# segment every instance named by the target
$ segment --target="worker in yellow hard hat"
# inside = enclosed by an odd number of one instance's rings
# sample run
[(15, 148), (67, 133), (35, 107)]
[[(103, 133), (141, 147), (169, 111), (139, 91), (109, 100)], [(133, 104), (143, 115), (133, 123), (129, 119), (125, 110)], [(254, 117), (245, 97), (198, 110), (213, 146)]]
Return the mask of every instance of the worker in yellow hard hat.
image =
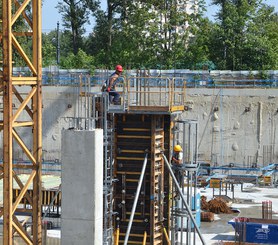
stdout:
[[(183, 174), (184, 172), (182, 168), (183, 162), (183, 152), (182, 147), (178, 144), (177, 143), (174, 147), (171, 160), (172, 166), (172, 168), (174, 172), (175, 177), (180, 186), (182, 185), (183, 181)], [(179, 195), (177, 191), (176, 190), (176, 186), (173, 195), (173, 196), (175, 199), (179, 197)]]
[(181, 146), (178, 144), (174, 146), (174, 150), (172, 156), (172, 161), (171, 161), (173, 165), (181, 165), (183, 160), (183, 154), (182, 150), (183, 151)]

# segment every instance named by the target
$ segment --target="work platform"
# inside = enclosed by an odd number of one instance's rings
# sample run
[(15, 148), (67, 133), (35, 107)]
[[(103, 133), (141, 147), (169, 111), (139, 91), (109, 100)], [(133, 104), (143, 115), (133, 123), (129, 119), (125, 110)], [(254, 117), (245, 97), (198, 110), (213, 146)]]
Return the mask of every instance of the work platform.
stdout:
[(121, 105), (109, 105), (109, 109), (108, 112), (111, 113), (116, 113), (120, 114), (124, 113), (131, 114), (139, 114), (137, 113), (144, 114), (150, 114), (165, 115), (169, 115), (175, 113), (179, 113), (182, 111), (184, 111), (184, 106), (180, 105), (181, 106), (172, 106), (171, 108), (167, 107), (159, 106), (154, 106), (150, 107), (146, 106), (128, 106), (128, 108), (126, 108)]
[[(126, 80), (124, 79), (119, 84), (118, 82), (116, 90), (120, 95), (120, 104), (113, 104), (107, 103), (106, 111), (109, 113), (128, 114), (148, 114), (169, 115), (175, 113), (180, 113), (185, 110), (186, 98), (186, 81), (180, 78), (179, 80), (166, 78), (162, 77), (158, 78), (148, 77), (132, 77)], [(80, 95), (90, 97), (100, 96), (102, 94), (109, 97), (109, 93), (105, 92), (99, 92), (95, 93), (87, 92), (91, 89), (84, 87), (80, 87)]]

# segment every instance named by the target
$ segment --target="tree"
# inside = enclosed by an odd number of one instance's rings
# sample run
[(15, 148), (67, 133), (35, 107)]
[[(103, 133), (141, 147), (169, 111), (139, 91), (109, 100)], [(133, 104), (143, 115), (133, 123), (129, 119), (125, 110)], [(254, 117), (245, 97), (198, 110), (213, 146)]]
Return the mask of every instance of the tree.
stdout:
[(61, 0), (63, 1), (59, 1), (57, 7), (59, 11), (59, 13), (62, 13), (63, 25), (66, 29), (66, 30), (70, 30), (71, 36), (72, 41), (71, 46), (74, 54), (77, 54), (79, 48), (82, 48), (83, 45), (82, 36), (85, 32), (84, 25), (85, 23), (89, 23), (89, 17), (90, 11), (94, 11), (97, 7), (98, 5), (98, 1), (90, 0)]
[(79, 49), (76, 55), (72, 53), (69, 53), (68, 56), (62, 58), (61, 61), (61, 67), (65, 69), (88, 69), (91, 71), (93, 71), (95, 67), (94, 66), (94, 59), (93, 57), (86, 54), (83, 50)]
[[(212, 59), (216, 62), (218, 69), (228, 69), (232, 70), (251, 69), (263, 69), (273, 67), (277, 59), (277, 42), (272, 42), (274, 28), (277, 27), (277, 14), (274, 13), (274, 9), (262, 4), (260, 0), (214, 0), (213, 4), (219, 5), (220, 9), (217, 15), (217, 21), (212, 31), (211, 42), (213, 44), (210, 51)], [(275, 53), (275, 45), (276, 47), (276, 56)], [(276, 37), (273, 41), (277, 41)]]
[(212, 38), (211, 37), (211, 33), (214, 28), (214, 23), (213, 23), (207, 18), (203, 18), (198, 22), (198, 26), (196, 29), (193, 36), (192, 35), (188, 44), (188, 48), (186, 50), (182, 62), (181, 60), (182, 67), (185, 67), (191, 69), (215, 69), (215, 65), (214, 64), (211, 60), (210, 50), (212, 45), (211, 42)]
[(51, 31), (50, 33), (42, 35), (42, 56), (43, 66), (56, 65), (56, 46), (54, 42), (55, 41), (56, 33), (55, 31)]
[(242, 68), (254, 69), (259, 70), (272, 70), (278, 69), (278, 35), (277, 31), (278, 27), (278, 14), (274, 12), (274, 8), (266, 5), (262, 5), (258, 10), (256, 17), (248, 26), (246, 38), (247, 41), (244, 44), (244, 51), (243, 49), (244, 58)]
[(161, 66), (168, 68), (173, 68), (179, 59), (184, 57), (185, 50), (189, 40), (189, 36), (201, 15), (204, 1), (200, 0), (200, 8), (197, 10), (193, 8), (190, 13), (181, 8), (177, 1), (173, 0), (157, 1), (159, 0), (123, 1), (119, 1), (111, 0), (107, 1), (108, 5), (107, 13), (99, 11), (96, 20), (96, 26), (93, 33), (88, 42), (96, 56), (101, 59), (101, 63), (112, 65), (119, 62), (123, 64), (147, 68)]

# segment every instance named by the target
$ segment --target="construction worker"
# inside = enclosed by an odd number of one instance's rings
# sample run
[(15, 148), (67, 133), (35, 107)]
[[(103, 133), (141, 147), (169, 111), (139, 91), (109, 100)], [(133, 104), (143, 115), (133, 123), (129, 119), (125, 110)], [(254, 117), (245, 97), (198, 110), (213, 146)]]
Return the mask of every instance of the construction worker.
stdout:
[(180, 184), (182, 183), (183, 175), (182, 164), (183, 166), (183, 152), (182, 147), (178, 144), (174, 146), (172, 157), (171, 159), (172, 167), (173, 170), (178, 183)]
[(115, 68), (115, 71), (109, 78), (106, 91), (109, 92), (109, 99), (110, 103), (117, 104), (115, 105), (120, 104), (120, 95), (116, 90), (116, 86), (119, 81), (120, 81), (120, 77), (123, 71), (123, 67), (121, 65), (117, 65)]
[(174, 150), (172, 155), (172, 159), (171, 161), (173, 165), (180, 166), (182, 164), (183, 158), (182, 148), (181, 146), (177, 144), (177, 145), (174, 146)]

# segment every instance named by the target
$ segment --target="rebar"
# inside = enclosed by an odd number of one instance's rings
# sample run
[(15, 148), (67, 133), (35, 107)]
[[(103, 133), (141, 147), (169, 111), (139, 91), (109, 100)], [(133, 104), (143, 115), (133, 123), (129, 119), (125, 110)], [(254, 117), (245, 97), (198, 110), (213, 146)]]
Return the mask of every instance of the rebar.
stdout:
[(269, 201), (263, 201), (262, 204), (262, 218), (265, 219), (272, 219), (272, 201), (268, 200)]

